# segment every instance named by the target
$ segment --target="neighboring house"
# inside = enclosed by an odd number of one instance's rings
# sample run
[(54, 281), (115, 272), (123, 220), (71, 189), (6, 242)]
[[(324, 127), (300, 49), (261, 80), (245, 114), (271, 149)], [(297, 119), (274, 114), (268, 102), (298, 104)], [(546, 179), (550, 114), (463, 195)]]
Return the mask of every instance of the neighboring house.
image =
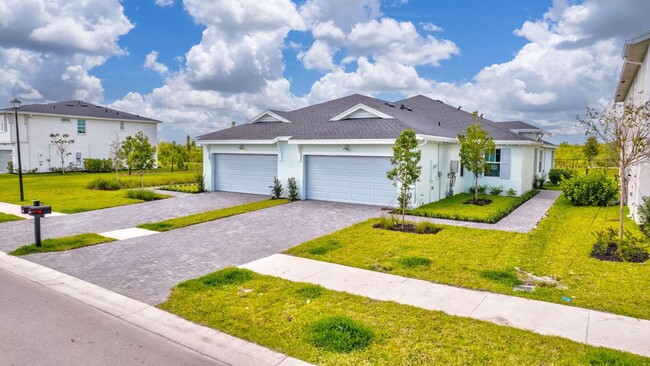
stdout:
[[(51, 142), (50, 134), (66, 134), (75, 141), (67, 150), (73, 154), (65, 158), (65, 164), (83, 169), (83, 160), (87, 158), (108, 158), (110, 140), (117, 131), (121, 139), (141, 131), (148, 137), (153, 145), (157, 145), (157, 124), (162, 122), (152, 119), (76, 100), (55, 103), (23, 105), (18, 110), (18, 114), (22, 169), (26, 171), (35, 169), (39, 172), (48, 172), (50, 167), (60, 167), (60, 158)], [(12, 161), (17, 170), (16, 137), (14, 108), (0, 109), (0, 172), (6, 171), (8, 161)]]
[[(624, 61), (623, 66), (616, 91), (615, 101), (627, 104), (641, 104), (650, 101), (650, 73), (648, 69), (650, 57), (649, 58), (650, 31), (626, 42), (624, 48), (622, 56)], [(627, 203), (630, 209), (630, 212), (635, 221), (639, 222), (639, 216), (637, 210), (638, 205), (642, 204), (644, 196), (650, 196), (650, 160), (633, 166), (627, 174), (629, 178)]]
[[(396, 206), (397, 189), (385, 174), (391, 167), (390, 159), (395, 140), (403, 130), (411, 129), (416, 132), (422, 154), (421, 162), (422, 170), (420, 181), (415, 185), (414, 206), (439, 200), (447, 196), (450, 182), (448, 175), (452, 169), (457, 170), (454, 193), (465, 191), (473, 184), (473, 175), (458, 164), (460, 146), (456, 137), (475, 121), (472, 114), (421, 95), (391, 103), (378, 99), (356, 94), (350, 96), (288, 112), (269, 110), (263, 112), (245, 124), (200, 136), (197, 140), (204, 148), (204, 171), (207, 190), (267, 194), (275, 176), (286, 186), (288, 178), (295, 177), (298, 184), (300, 198), (388, 206)], [(498, 149), (491, 154), (492, 169), (489, 175), (480, 178), (480, 184), (515, 189), (518, 194), (532, 189), (534, 175), (545, 175), (553, 166), (555, 146), (542, 140), (545, 131), (523, 122), (507, 122), (497, 123), (481, 118), (481, 123), (494, 139)]]

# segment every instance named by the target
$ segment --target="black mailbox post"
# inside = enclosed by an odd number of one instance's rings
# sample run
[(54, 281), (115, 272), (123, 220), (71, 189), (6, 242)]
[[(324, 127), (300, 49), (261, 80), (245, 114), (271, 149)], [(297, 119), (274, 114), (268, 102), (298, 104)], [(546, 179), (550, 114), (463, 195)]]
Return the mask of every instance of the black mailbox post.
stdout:
[(34, 217), (35, 243), (37, 247), (41, 247), (41, 231), (40, 218), (44, 217), (47, 214), (51, 214), (51, 206), (47, 206), (41, 205), (39, 200), (33, 200), (33, 206), (21, 206), (21, 212), (24, 214), (28, 214)]

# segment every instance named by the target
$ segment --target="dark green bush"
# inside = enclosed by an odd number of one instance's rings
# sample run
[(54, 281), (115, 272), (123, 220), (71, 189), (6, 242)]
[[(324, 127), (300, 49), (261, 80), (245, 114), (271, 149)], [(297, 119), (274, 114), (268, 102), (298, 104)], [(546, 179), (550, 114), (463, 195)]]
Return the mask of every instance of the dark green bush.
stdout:
[(113, 170), (112, 162), (111, 159), (94, 159), (88, 158), (84, 160), (84, 168), (87, 172), (94, 173), (105, 172), (109, 172)]
[(485, 194), (487, 192), (487, 188), (489, 188), (485, 185), (478, 185), (477, 190), (478, 190), (478, 194)]
[(117, 182), (115, 180), (103, 178), (96, 178), (89, 182), (85, 187), (92, 190), (119, 190), (122, 186)]
[(288, 197), (291, 202), (296, 201), (298, 198), (298, 189), (296, 181), (297, 180), (293, 177), (292, 177), (288, 179)]
[(156, 200), (161, 198), (152, 190), (138, 189), (132, 189), (126, 191), (126, 197), (128, 198), (137, 199), (145, 201), (151, 201)]
[(272, 199), (278, 199), (282, 197), (284, 190), (284, 189), (280, 180), (276, 177), (274, 177), (274, 183), (271, 187), (270, 185)]
[(508, 196), (513, 197), (517, 195), (517, 191), (513, 188), (509, 188), (506, 192), (506, 193)]
[(642, 263), (648, 260), (649, 256), (648, 249), (648, 245), (645, 238), (637, 237), (627, 230), (624, 232), (623, 239), (619, 239), (617, 230), (611, 227), (596, 233), (596, 242), (591, 252), (591, 256), (598, 259), (612, 261), (618, 261)]
[(617, 186), (616, 182), (602, 173), (595, 172), (586, 176), (576, 177), (562, 182), (561, 185), (564, 196), (571, 201), (573, 205), (580, 206), (605, 206), (615, 198), (618, 192)]
[(7, 162), (7, 172), (11, 174), (15, 173), (14, 168), (13, 160), (12, 162), (11, 160)]
[(205, 177), (203, 173), (201, 172), (197, 172), (194, 177), (194, 179), (198, 192), (201, 193), (206, 191), (205, 188)]
[(327, 351), (342, 353), (348, 353), (357, 350), (367, 348), (370, 344), (374, 336), (373, 332), (367, 327), (358, 323), (347, 317), (343, 316), (330, 316), (315, 323), (307, 329), (307, 337), (311, 344)]
[(533, 188), (536, 189), (543, 189), (544, 185), (546, 182), (546, 177), (543, 175), (535, 175), (533, 179)]
[(650, 237), (650, 196), (645, 196), (647, 197), (643, 197), (643, 203), (638, 206), (638, 212), (640, 219), (640, 226), (642, 230), (646, 236)]
[(504, 190), (503, 186), (497, 186), (495, 187), (491, 187), (490, 192), (491, 195), (495, 195), (497, 196), (502, 194)]
[(550, 184), (556, 185), (563, 181), (563, 180), (567, 180), (572, 178), (574, 174), (574, 171), (570, 169), (551, 169), (548, 174), (548, 179)]

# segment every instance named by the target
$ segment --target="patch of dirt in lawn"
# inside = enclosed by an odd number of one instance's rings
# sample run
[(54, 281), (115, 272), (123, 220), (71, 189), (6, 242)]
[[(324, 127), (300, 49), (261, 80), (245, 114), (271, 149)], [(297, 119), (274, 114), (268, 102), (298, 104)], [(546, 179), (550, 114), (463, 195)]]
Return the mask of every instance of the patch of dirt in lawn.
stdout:
[(372, 226), (375, 228), (394, 231), (409, 233), (422, 234), (436, 234), (443, 229), (439, 227), (427, 227), (421, 231), (416, 231), (415, 225), (411, 224), (397, 224), (392, 227), (388, 229), (380, 224), (376, 224)]
[(492, 200), (488, 199), (479, 199), (476, 201), (473, 200), (475, 199), (469, 199), (471, 200), (464, 201), (463, 204), (471, 204), (479, 206), (486, 206), (492, 203)]

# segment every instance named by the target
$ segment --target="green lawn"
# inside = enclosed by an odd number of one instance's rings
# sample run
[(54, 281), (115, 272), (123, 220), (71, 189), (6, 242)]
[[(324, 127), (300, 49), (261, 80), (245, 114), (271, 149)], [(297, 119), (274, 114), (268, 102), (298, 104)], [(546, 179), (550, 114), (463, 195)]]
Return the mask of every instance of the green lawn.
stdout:
[[(168, 301), (159, 307), (190, 320), (279, 351), (302, 360), (321, 365), (574, 365), (650, 365), (650, 359), (602, 348), (596, 348), (557, 337), (544, 336), (526, 331), (462, 317), (457, 317), (390, 302), (377, 301), (362, 297), (324, 289), (314, 285), (292, 282), (243, 270), (230, 268), (179, 284), (174, 288)], [(315, 328), (313, 324), (332, 317), (348, 318), (364, 328), (363, 338), (345, 328)], [(327, 350), (321, 346), (338, 341), (351, 346), (357, 345), (357, 349), (347, 352)]]
[(115, 239), (106, 237), (96, 234), (82, 234), (73, 236), (53, 239), (46, 239), (42, 241), (42, 246), (38, 247), (34, 244), (25, 245), (9, 253), (11, 255), (19, 256), (36, 253), (51, 252), (64, 251), (114, 241)]
[[(51, 205), (54, 212), (74, 213), (130, 204), (142, 202), (142, 200), (127, 198), (124, 190), (110, 191), (91, 190), (86, 188), (86, 184), (96, 178), (115, 179), (115, 173), (94, 173), (72, 172), (64, 175), (56, 173), (30, 174), (23, 176), (24, 183), (25, 201), (19, 201), (18, 176), (13, 174), (0, 174), (0, 201), (17, 204), (31, 204), (31, 200), (38, 199), (41, 203)], [(172, 173), (165, 169), (158, 169), (145, 174), (144, 182), (147, 187), (179, 183), (193, 182), (195, 171), (176, 171)], [(135, 173), (132, 175), (120, 174), (120, 180), (126, 186), (139, 187), (139, 178)]]
[(265, 200), (216, 210), (185, 216), (157, 222), (141, 224), (137, 226), (139, 228), (162, 232), (219, 219), (262, 209), (288, 203), (289, 201), (285, 199), (276, 199), (272, 200)]
[(412, 209), (407, 210), (407, 214), (419, 216), (457, 220), (490, 223), (495, 223), (518, 207), (526, 201), (538, 193), (538, 191), (533, 190), (519, 197), (514, 197), (490, 195), (480, 195), (480, 199), (489, 199), (493, 203), (483, 206), (464, 203), (473, 199), (474, 195), (470, 193), (462, 193)]
[(200, 190), (196, 184), (180, 184), (176, 185), (174, 185), (162, 186), (158, 188), (161, 190), (188, 193), (202, 193), (198, 191)]
[(25, 218), (10, 214), (0, 213), (0, 223), (6, 222), (13, 221), (23, 220)]
[[(618, 227), (618, 207), (574, 207), (562, 196), (550, 210), (547, 217), (529, 234), (522, 234), (448, 226), (436, 235), (407, 234), (373, 228), (376, 218), (302, 244), (287, 251), (288, 254), (356, 267), (463, 287), (600, 310), (641, 318), (650, 319), (650, 279), (650, 261), (644, 264), (605, 262), (590, 258), (589, 254), (595, 241), (594, 232), (608, 226)], [(517, 282), (515, 267), (540, 276), (555, 276), (566, 288), (538, 287), (534, 293), (513, 292), (513, 287)], [(428, 266), (405, 266), (409, 258), (424, 258), (430, 261)], [(625, 225), (634, 232), (639, 233), (638, 226), (627, 219)], [(562, 301), (563, 297), (572, 298), (571, 302)]]

